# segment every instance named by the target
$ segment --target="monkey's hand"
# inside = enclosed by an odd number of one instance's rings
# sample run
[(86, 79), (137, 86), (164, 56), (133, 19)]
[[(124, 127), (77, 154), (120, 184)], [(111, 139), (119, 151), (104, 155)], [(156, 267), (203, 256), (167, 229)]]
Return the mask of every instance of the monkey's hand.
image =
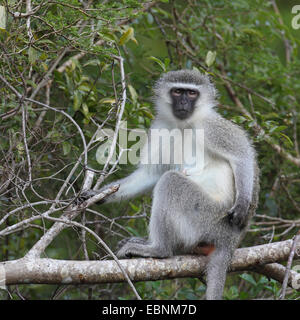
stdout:
[(102, 194), (102, 198), (99, 198), (101, 199), (97, 201), (97, 204), (104, 204), (109, 196), (111, 201), (111, 197), (114, 197), (114, 193), (118, 191), (119, 187), (118, 183), (113, 185), (104, 187), (99, 190), (86, 190), (81, 193), (77, 199), (76, 203), (79, 204), (80, 204), (85, 201), (94, 196)]
[[(82, 203), (92, 197), (100, 193), (100, 191), (90, 190), (85, 190), (79, 195), (76, 201), (76, 203), (77, 205)], [(105, 202), (105, 199), (104, 198), (99, 201), (96, 203), (101, 204)]]
[(250, 203), (246, 201), (237, 201), (233, 207), (228, 211), (228, 215), (229, 223), (233, 225), (235, 225), (241, 229), (245, 227), (247, 223), (248, 212)]

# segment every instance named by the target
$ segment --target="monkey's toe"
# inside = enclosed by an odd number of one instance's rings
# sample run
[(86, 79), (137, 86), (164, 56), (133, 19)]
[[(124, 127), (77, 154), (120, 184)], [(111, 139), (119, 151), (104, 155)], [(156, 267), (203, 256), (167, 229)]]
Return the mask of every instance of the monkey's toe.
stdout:
[(116, 256), (120, 259), (124, 259), (133, 257), (132, 256), (132, 255), (130, 251), (126, 249), (126, 243), (125, 246), (124, 246), (119, 250), (118, 251), (116, 254)]

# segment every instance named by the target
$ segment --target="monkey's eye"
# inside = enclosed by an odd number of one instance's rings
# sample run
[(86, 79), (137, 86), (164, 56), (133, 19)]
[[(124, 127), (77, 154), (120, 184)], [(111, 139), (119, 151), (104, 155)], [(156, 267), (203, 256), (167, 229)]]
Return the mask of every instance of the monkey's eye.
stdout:
[(176, 88), (178, 89), (172, 89), (172, 92), (171, 90), (172, 95), (176, 96), (180, 96), (182, 93), (182, 89)]
[(196, 98), (198, 96), (198, 92), (194, 90), (188, 90), (188, 96), (192, 98)]

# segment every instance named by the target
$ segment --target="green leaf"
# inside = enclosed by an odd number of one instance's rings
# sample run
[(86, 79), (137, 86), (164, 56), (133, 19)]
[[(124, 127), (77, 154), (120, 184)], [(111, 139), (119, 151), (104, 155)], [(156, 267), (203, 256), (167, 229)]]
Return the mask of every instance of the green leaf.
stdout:
[(164, 72), (166, 72), (166, 67), (164, 63), (159, 59), (153, 56), (150, 56), (149, 59), (154, 61), (155, 62), (161, 67)]
[(139, 237), (140, 235), (138, 231), (138, 230), (132, 228), (128, 226), (127, 225), (126, 229), (136, 236)]
[(261, 32), (256, 29), (245, 28), (240, 31), (242, 32), (249, 35), (250, 36), (255, 36), (259, 38), (263, 38), (263, 36)]
[(136, 91), (133, 86), (129, 85), (128, 84), (128, 88), (132, 99), (135, 104), (137, 101), (138, 95)]
[(93, 59), (88, 61), (83, 65), (84, 67), (90, 65), (95, 66), (100, 65), (100, 61), (97, 59)]
[(132, 203), (131, 201), (129, 204), (134, 211), (137, 212), (141, 209), (140, 208)]
[(82, 91), (88, 92), (92, 89), (88, 86), (90, 85), (84, 84), (82, 84), (77, 88)]
[(71, 144), (69, 142), (65, 141), (62, 143), (63, 151), (63, 153), (65, 156), (70, 153), (71, 149)]
[(46, 63), (42, 62), (41, 65), (41, 66), (46, 73), (48, 70), (48, 65)]
[(33, 87), (34, 88), (35, 88), (38, 86), (34, 83), (35, 82), (29, 79), (28, 79), (24, 81), (27, 82), (25, 83)]
[(74, 111), (80, 110), (78, 109), (80, 108), (82, 101), (82, 96), (80, 92), (79, 91), (75, 91), (74, 93), (73, 102), (73, 107)]
[(9, 35), (9, 33), (4, 29), (0, 28), (0, 41), (5, 41)]
[(232, 121), (238, 124), (244, 123), (247, 119), (245, 117), (241, 116), (234, 116), (232, 119)]
[(48, 55), (44, 52), (40, 54), (39, 59), (44, 61), (45, 60), (48, 58)]
[(113, 98), (104, 98), (100, 100), (99, 103), (100, 104), (112, 104), (116, 102), (117, 101)]
[(153, 15), (150, 13), (148, 13), (147, 16), (147, 20), (149, 24), (153, 24), (154, 20)]
[(154, 115), (150, 112), (147, 110), (143, 108), (142, 111), (149, 119), (154, 119)]
[(240, 275), (241, 278), (255, 286), (258, 284), (256, 282), (252, 275), (246, 273), (242, 273), (244, 274)]
[(87, 104), (85, 103), (83, 103), (82, 106), (82, 111), (85, 116), (88, 116), (89, 114), (89, 109)]
[(294, 145), (291, 139), (286, 135), (281, 132), (280, 131), (280, 135), (286, 139), (287, 144), (291, 147)]
[(37, 50), (36, 50), (32, 47), (31, 46), (28, 50), (28, 57), (30, 64), (34, 65), (37, 60), (38, 60), (39, 56), (39, 54)]
[(24, 147), (23, 143), (19, 142), (16, 147), (18, 151), (19, 155), (23, 155), (24, 151)]
[(271, 128), (270, 133), (273, 132), (279, 132), (284, 130), (288, 127), (284, 125), (282, 126), (280, 126), (276, 127), (276, 126), (273, 128)]
[(71, 58), (71, 64), (65, 69), (70, 73), (71, 73), (75, 70), (77, 63), (77, 61), (75, 59)]
[(212, 66), (215, 60), (217, 52), (216, 54), (216, 51), (208, 51), (206, 57), (205, 62), (208, 67)]
[(120, 46), (121, 45), (124, 45), (126, 43), (130, 40), (132, 40), (136, 43), (137, 43), (136, 39), (134, 37), (134, 29), (131, 27), (129, 27), (126, 32), (124, 32), (119, 41)]
[(52, 41), (48, 39), (41, 39), (43, 40), (38, 40), (39, 45), (42, 44), (52, 44), (50, 45), (55, 46), (55, 43)]
[(165, 58), (164, 62), (166, 70), (167, 68), (168, 70), (168, 68), (170, 64), (170, 58)]

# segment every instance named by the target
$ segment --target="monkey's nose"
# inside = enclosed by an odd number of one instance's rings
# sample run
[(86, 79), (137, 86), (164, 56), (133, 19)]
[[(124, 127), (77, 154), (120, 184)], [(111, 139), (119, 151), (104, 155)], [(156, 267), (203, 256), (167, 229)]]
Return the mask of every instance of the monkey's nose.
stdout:
[(189, 105), (188, 104), (188, 100), (184, 99), (182, 99), (180, 103), (180, 105), (185, 106)]

